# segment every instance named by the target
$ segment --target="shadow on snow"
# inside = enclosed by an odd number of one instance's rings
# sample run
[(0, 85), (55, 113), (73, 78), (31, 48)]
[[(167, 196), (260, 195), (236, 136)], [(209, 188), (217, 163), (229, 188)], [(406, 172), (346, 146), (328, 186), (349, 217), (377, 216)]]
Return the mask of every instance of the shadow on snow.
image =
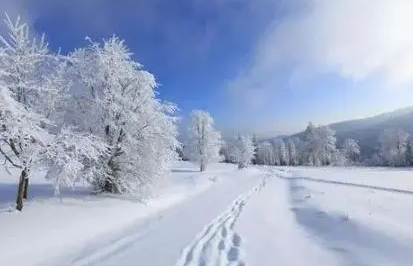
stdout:
[[(315, 206), (308, 201), (315, 192), (308, 189), (298, 181), (301, 180), (359, 187), (377, 189), (394, 192), (393, 190), (348, 183), (308, 178), (286, 178), (289, 182), (290, 195), (293, 208), (291, 209), (295, 215), (296, 220), (310, 235), (308, 236), (318, 241), (321, 245), (338, 254), (348, 265), (357, 266), (376, 265), (380, 262), (387, 261), (398, 262), (398, 265), (410, 265), (413, 260), (413, 255), (411, 247), (394, 238), (387, 235), (383, 232), (378, 231), (371, 228), (366, 225), (358, 223), (350, 218), (345, 214), (337, 212), (325, 212), (319, 206)], [(411, 192), (401, 192), (407, 194)], [(400, 192), (398, 189), (394, 191)]]

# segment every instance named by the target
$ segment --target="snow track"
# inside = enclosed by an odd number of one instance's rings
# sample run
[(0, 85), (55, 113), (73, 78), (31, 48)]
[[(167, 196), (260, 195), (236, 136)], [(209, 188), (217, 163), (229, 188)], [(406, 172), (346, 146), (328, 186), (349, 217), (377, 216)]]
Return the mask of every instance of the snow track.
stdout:
[(246, 265), (243, 259), (243, 253), (241, 247), (242, 241), (242, 237), (236, 232), (234, 228), (238, 219), (250, 197), (260, 192), (262, 188), (266, 185), (267, 178), (264, 178), (259, 184), (249, 191), (243, 194), (236, 199), (225, 212), (220, 215), (204, 228), (204, 229), (195, 239), (190, 245), (184, 248), (181, 256), (176, 266), (221, 266), (225, 265), (232, 266), (244, 266)]
[[(366, 223), (365, 214), (373, 210), (370, 205), (369, 209), (363, 209), (362, 199), (370, 195), (365, 195), (361, 191), (361, 198), (356, 198), (359, 204), (354, 207), (349, 204), (345, 204), (341, 206), (336, 203), (331, 206), (329, 202), (336, 202), (336, 198), (330, 191), (330, 190), (345, 194), (346, 198), (354, 200), (353, 197), (360, 197), (354, 189), (364, 189), (364, 186), (351, 184), (343, 182), (298, 177), (294, 177), (289, 179), (292, 210), (295, 214), (297, 223), (308, 232), (310, 238), (314, 239), (317, 243), (331, 252), (345, 265), (410, 265), (413, 260), (413, 256), (411, 252), (411, 247), (398, 237), (394, 237), (383, 231), (375, 228), (374, 223)], [(399, 193), (410, 195), (410, 193), (401, 192), (399, 190), (375, 188), (379, 193)], [(354, 217), (347, 213), (353, 211)], [(369, 189), (374, 189), (371, 185)]]

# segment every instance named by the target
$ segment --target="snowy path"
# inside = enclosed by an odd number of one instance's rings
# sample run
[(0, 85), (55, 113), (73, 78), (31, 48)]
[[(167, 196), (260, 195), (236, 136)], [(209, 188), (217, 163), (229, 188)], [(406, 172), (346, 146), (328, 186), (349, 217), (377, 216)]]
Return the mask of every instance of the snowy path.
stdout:
[(263, 179), (260, 183), (251, 190), (237, 198), (226, 211), (209, 224), (197, 238), (187, 247), (185, 249), (179, 261), (176, 265), (179, 266), (205, 266), (209, 265), (213, 266), (230, 265), (239, 266), (246, 265), (242, 258), (242, 252), (241, 248), (242, 238), (234, 229), (236, 223), (244, 207), (247, 203), (250, 197), (260, 192), (262, 188), (266, 185), (267, 179)]
[(261, 192), (250, 200), (248, 206), (243, 213), (243, 217), (237, 225), (237, 231), (244, 237), (245, 241), (243, 247), (246, 252), (246, 261), (247, 265), (256, 266), (301, 266), (305, 265), (312, 266), (334, 266), (339, 265), (333, 255), (328, 251), (314, 243), (312, 239), (307, 237), (306, 231), (298, 225), (290, 206), (288, 184), (285, 180), (279, 178), (280, 172), (273, 171), (271, 175), (271, 180)]
[[(239, 252), (240, 238), (233, 231), (234, 225), (248, 198), (261, 189), (264, 183), (259, 181), (266, 175), (256, 169), (244, 171), (237, 171), (218, 178), (220, 180), (217, 185), (210, 188), (206, 191), (178, 205), (149, 218), (119, 234), (119, 238), (103, 245), (99, 244), (92, 248), (75, 256), (71, 255), (64, 260), (58, 260), (59, 265), (82, 266), (90, 265), (109, 266), (120, 265), (124, 266), (133, 265), (144, 265), (159, 266), (174, 265), (177, 261), (181, 261), (180, 254), (184, 257), (183, 262), (176, 265), (201, 265), (202, 258), (209, 259), (205, 250), (217, 251), (216, 258), (220, 256), (235, 261), (240, 261)], [(223, 236), (224, 240), (220, 246), (221, 250), (208, 248), (217, 238), (218, 233)], [(196, 244), (192, 239), (208, 224), (209, 230), (204, 232), (205, 236)], [(56, 265), (56, 260), (47, 265)], [(206, 244), (204, 249), (201, 243)], [(231, 206), (226, 212), (227, 206)], [(216, 222), (210, 223), (213, 219)], [(189, 243), (193, 243), (186, 247)]]

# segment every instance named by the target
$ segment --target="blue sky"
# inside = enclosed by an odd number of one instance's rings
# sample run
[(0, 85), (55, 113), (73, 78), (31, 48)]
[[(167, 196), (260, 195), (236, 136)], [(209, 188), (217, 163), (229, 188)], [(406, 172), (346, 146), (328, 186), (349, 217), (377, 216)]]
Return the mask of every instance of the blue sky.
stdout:
[(13, 15), (21, 14), (36, 32), (44, 32), (52, 48), (68, 52), (86, 43), (85, 35), (97, 40), (116, 34), (125, 39), (137, 60), (156, 76), (159, 83), (160, 98), (176, 102), (181, 110), (180, 115), (185, 116), (193, 109), (205, 109), (215, 117), (218, 125), (223, 131), (238, 130), (257, 133), (262, 136), (289, 133), (299, 130), (310, 120), (318, 124), (368, 116), (410, 105), (413, 94), (410, 88), (413, 71), (413, 38), (411, 33), (413, 5), (403, 0), (388, 1), (352, 0), (187, 0), (178, 1), (157, 0), (1, 0), (0, 9)]

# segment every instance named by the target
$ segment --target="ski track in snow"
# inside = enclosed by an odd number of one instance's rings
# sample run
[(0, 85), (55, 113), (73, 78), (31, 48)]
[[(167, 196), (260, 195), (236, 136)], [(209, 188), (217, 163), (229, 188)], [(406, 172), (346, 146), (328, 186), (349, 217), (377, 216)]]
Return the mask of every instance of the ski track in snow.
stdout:
[(196, 237), (192, 244), (184, 248), (181, 256), (176, 266), (245, 266), (246, 264), (243, 259), (242, 249), (241, 251), (242, 238), (234, 229), (236, 223), (244, 207), (247, 203), (250, 197), (260, 192), (262, 188), (266, 185), (267, 180), (265, 177), (260, 183), (251, 190), (238, 197), (230, 206), (227, 210), (205, 227), (201, 234)]
[[(297, 223), (306, 231), (309, 233), (309, 237), (314, 239), (325, 248), (336, 255), (341, 261), (347, 265), (383, 265), (383, 261), (390, 265), (409, 265), (413, 258), (410, 247), (398, 239), (393, 238), (378, 230), (349, 217), (347, 213), (343, 213), (339, 211), (325, 211), (322, 206), (308, 202), (324, 192), (311, 190), (306, 186), (306, 182), (312, 181), (312, 179), (297, 177), (286, 178), (281, 175), (277, 175), (289, 183), (290, 194), (292, 207), (291, 209), (295, 215)], [(349, 186), (349, 183), (339, 182), (323, 181), (322, 182), (335, 186), (340, 185)], [(379, 191), (398, 193), (401, 192), (388, 189), (380, 189)], [(317, 178), (315, 182), (320, 182)]]
[[(66, 264), (62, 265), (73, 266), (80, 266), (97, 265), (101, 262), (110, 257), (125, 250), (135, 242), (139, 240), (144, 238), (148, 233), (163, 217), (162, 215), (155, 215), (154, 217), (150, 217), (143, 221), (132, 226), (127, 230), (122, 233), (120, 238), (116, 238), (109, 241), (105, 245), (101, 246), (97, 246), (91, 245), (91, 248), (87, 249), (87, 248), (77, 257)], [(137, 226), (141, 229), (137, 232), (132, 232)]]

